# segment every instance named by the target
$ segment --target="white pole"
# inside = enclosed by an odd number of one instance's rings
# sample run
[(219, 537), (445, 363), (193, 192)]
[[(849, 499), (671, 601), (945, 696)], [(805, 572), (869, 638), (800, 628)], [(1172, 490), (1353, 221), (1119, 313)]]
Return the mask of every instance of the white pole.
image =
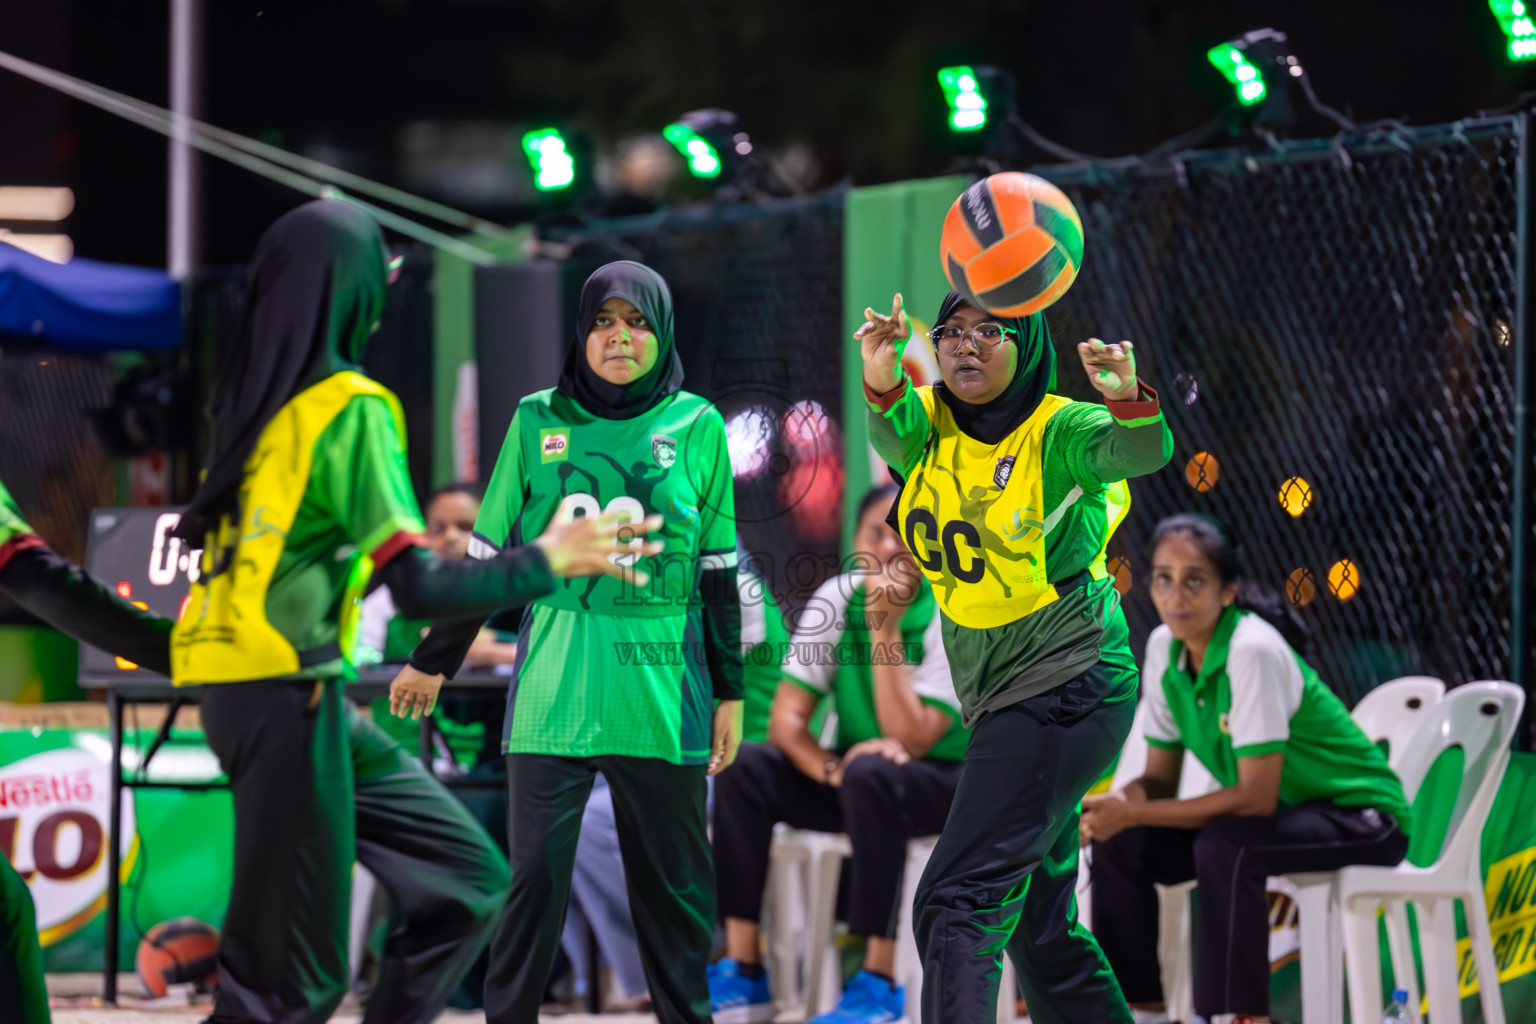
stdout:
[(173, 113), (175, 132), (169, 144), (168, 206), (167, 239), (168, 273), (180, 281), (189, 274), (197, 260), (195, 225), (197, 198), (193, 148), (188, 141), (189, 121), (197, 116), (198, 70), (199, 0), (171, 0), (170, 81), (170, 108)]

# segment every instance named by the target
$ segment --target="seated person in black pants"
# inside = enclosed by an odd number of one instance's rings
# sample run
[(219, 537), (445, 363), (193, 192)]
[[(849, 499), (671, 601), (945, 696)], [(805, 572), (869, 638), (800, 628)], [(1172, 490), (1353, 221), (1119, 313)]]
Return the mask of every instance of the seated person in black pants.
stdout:
[[(879, 569), (843, 573), (822, 585), (800, 616), (771, 710), (767, 743), (742, 745), (735, 764), (717, 777), (713, 836), (721, 915), (725, 919), (727, 956), (711, 968), (711, 1000), (716, 1024), (741, 1024), (772, 1020), (773, 1008), (760, 958), (759, 922), (774, 824), (848, 835), (852, 848), (848, 918), (850, 932), (868, 938), (864, 967), (846, 986), (840, 1007), (812, 1024), (888, 1021), (903, 1017), (904, 991), (894, 983), (896, 903), (900, 896), (908, 839), (942, 831), (957, 782), (966, 741), (943, 647), (934, 598), (884, 517), (898, 490), (892, 485), (870, 491), (860, 504), (856, 548)], [(839, 720), (835, 749), (825, 750), (807, 728), (819, 701), (828, 693)]]
[[(1153, 537), (1151, 594), (1163, 623), (1150, 635), (1141, 679), (1149, 753), (1145, 774), (1118, 791), (1085, 799), (1080, 828), (1084, 842), (1092, 841), (1093, 930), (1138, 1018), (1151, 1021), (1163, 1002), (1155, 944), (1159, 906), (1153, 885), (1198, 880), (1194, 975), (1194, 1011), (1215, 1023), (1269, 1021), (1270, 979), (1266, 877), (1290, 872), (1334, 870), (1350, 864), (1396, 865), (1406, 853), (1409, 809), (1399, 780), (1338, 699), (1297, 652), (1306, 634), (1294, 608), (1242, 579), (1241, 553), (1218, 525), (1200, 516), (1178, 515), (1160, 523)], [(1176, 799), (1185, 749), (1193, 753), (1223, 788), (1189, 800)]]

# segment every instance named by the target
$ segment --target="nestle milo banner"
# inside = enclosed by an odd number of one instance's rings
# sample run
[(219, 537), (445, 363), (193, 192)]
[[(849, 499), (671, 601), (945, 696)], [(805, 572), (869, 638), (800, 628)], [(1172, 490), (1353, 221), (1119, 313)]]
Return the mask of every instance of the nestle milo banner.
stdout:
[[(1512, 760), (1493, 807), (1482, 839), (1482, 863), (1490, 924), (1507, 1019), (1512, 1022), (1536, 1020), (1536, 754), (1516, 752)], [(1481, 980), (1477, 975), (1465, 929), (1458, 912), (1460, 941), (1458, 947), (1460, 987), (1464, 1021), (1483, 1021), (1477, 997)]]
[[(0, 849), (27, 882), (33, 895), (46, 968), (52, 972), (99, 971), (104, 960), (110, 745), (105, 729), (0, 729)], [(123, 806), (120, 964), (130, 970), (137, 943), (145, 931), (167, 918), (188, 915), (219, 927), (228, 898), (233, 829), (229, 793), (144, 789), (125, 791)], [(218, 777), (218, 764), (197, 735), (178, 732), (152, 760), (151, 779), (205, 781)], [(132, 748), (147, 746), (154, 733), (125, 730), (126, 768), (138, 764)]]

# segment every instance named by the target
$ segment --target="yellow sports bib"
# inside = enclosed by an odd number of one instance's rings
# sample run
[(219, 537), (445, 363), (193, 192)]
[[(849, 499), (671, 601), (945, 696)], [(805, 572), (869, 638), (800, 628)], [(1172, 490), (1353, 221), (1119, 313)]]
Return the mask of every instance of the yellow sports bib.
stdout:
[(1070, 399), (1048, 394), (1027, 421), (996, 445), (985, 444), (960, 432), (946, 404), (936, 401), (930, 386), (916, 388), (934, 430), (927, 450), (906, 481), (898, 507), (898, 520), (904, 540), (931, 585), (942, 610), (954, 621), (972, 628), (991, 628), (1025, 618), (1059, 598), (1047, 579), (1042, 465), (1045, 428), (1053, 413), (1070, 404)]
[[(308, 485), (316, 440), (354, 397), (370, 395), (385, 399), (404, 437), (404, 419), (398, 398), (363, 374), (340, 372), (303, 391), (286, 403), (265, 427), (246, 465), (240, 496), (240, 522), (238, 531), (226, 515), (204, 549), (202, 576), (191, 587), (185, 613), (172, 632), (172, 674), (176, 686), (257, 680), (291, 675), (304, 667), (340, 657), (356, 639), (357, 600), (373, 568), (366, 555), (358, 554), (349, 579), (338, 647), (300, 653), (266, 618), (266, 595)], [(227, 569), (212, 575), (213, 567), (227, 562)]]

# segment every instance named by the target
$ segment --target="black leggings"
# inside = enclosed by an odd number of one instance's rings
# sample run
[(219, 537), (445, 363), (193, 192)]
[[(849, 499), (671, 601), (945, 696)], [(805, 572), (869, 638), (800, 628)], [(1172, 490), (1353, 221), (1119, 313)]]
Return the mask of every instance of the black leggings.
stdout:
[(641, 958), (656, 1016), (661, 1024), (707, 1024), (711, 1016), (706, 974), (713, 943), (714, 881), (707, 830), (705, 766), (676, 765), (654, 757), (604, 756), (580, 758), (514, 753), (506, 756), (509, 793), (509, 831), (512, 889), (493, 940), (485, 992), (486, 1024), (538, 1024), (538, 1011), (555, 961), (568, 902), (582, 816), (598, 770), (607, 778), (614, 800), (615, 820)]
[(1135, 669), (1101, 661), (1079, 676), (1044, 694), (982, 715), (972, 733), (950, 816), (922, 879), (913, 912), (924, 966), (922, 1013), (923, 1024), (981, 1024), (995, 1018), (1004, 945), (1015, 964), (1032, 1018), (1038, 1024), (1130, 1024), (1130, 1011), (1094, 938), (1077, 920), (1075, 897), (1078, 851), (1078, 816), (1081, 797), (1101, 776), (1120, 750), (1134, 717)]
[(1159, 902), (1153, 885), (1198, 881), (1194, 938), (1194, 1009), (1205, 1018), (1217, 1013), (1268, 1015), (1270, 1002), (1269, 915), (1265, 884), (1268, 876), (1303, 871), (1332, 871), (1352, 864), (1395, 865), (1406, 855), (1407, 838), (1388, 814), (1315, 801), (1262, 817), (1221, 816), (1199, 829), (1133, 828), (1093, 847), (1092, 863), (1094, 929), (1130, 1003), (1156, 1004), (1164, 1001), (1154, 937), (1158, 930)]

